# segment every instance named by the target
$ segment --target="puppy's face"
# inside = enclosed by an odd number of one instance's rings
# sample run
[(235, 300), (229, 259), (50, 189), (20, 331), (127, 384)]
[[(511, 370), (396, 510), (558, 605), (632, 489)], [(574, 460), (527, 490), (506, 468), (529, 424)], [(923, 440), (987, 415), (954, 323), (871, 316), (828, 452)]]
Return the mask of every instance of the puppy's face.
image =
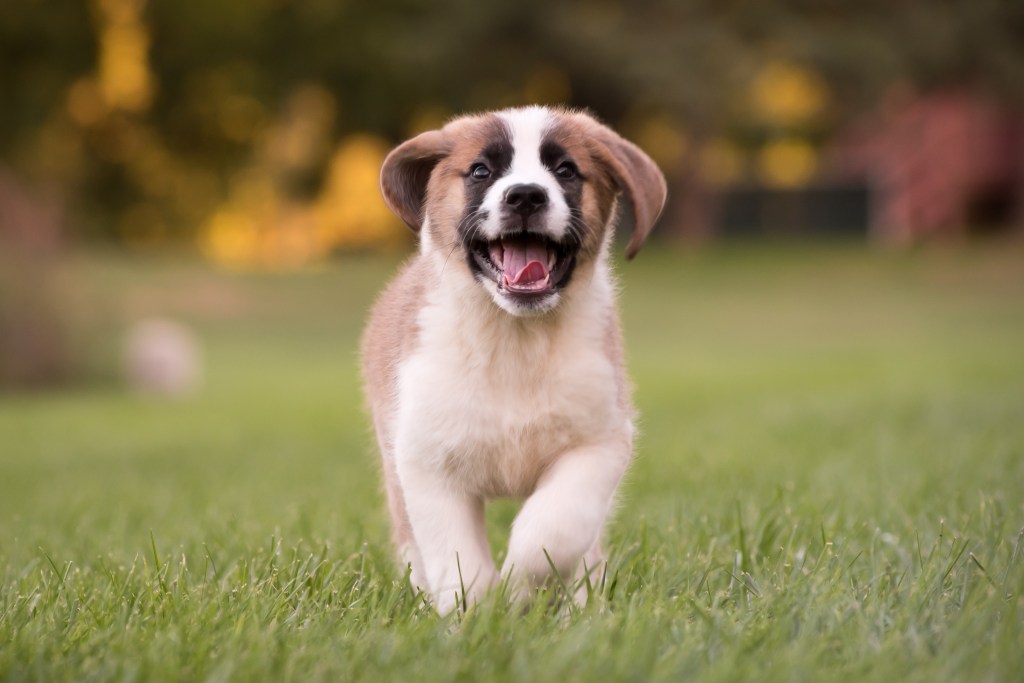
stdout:
[(633, 209), (634, 235), (627, 252), (630, 257), (639, 249), (665, 201), (665, 181), (655, 165), (643, 152), (585, 114), (531, 107), (456, 119), (438, 131), (427, 132), (401, 145), (389, 155), (382, 170), (382, 190), (388, 204), (413, 230), (422, 231), (422, 249), (448, 263), (456, 259), (501, 308), (515, 315), (544, 313), (556, 307), (579, 269), (592, 265), (601, 254), (620, 191)]

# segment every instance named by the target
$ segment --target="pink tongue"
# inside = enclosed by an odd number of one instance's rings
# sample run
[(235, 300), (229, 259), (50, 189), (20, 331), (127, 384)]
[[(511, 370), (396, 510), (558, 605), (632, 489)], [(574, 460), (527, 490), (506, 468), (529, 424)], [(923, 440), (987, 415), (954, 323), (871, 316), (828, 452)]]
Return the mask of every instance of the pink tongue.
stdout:
[(534, 283), (544, 279), (548, 276), (547, 262), (548, 254), (545, 246), (530, 242), (523, 244), (512, 242), (504, 243), (503, 266), (505, 276), (511, 284), (518, 285)]

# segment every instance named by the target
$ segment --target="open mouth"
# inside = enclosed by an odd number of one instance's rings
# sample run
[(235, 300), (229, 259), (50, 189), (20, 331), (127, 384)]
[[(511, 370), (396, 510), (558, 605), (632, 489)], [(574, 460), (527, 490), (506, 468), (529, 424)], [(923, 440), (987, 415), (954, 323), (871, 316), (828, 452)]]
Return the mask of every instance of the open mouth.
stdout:
[(476, 266), (476, 270), (497, 283), (498, 289), (516, 298), (527, 299), (540, 298), (552, 293), (566, 283), (575, 263), (575, 249), (537, 234), (521, 232), (504, 235), (497, 240), (476, 242), (471, 245), (471, 265)]

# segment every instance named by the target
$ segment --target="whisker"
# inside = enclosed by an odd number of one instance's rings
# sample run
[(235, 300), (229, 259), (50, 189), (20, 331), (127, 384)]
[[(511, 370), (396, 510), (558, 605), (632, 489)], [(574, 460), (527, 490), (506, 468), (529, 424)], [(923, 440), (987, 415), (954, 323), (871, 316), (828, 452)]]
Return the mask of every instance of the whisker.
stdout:
[(568, 222), (569, 231), (573, 240), (580, 244), (583, 242), (583, 238), (591, 231), (583, 217), (581, 209), (575, 208), (570, 208), (569, 215), (569, 224)]
[[(477, 208), (462, 218), (456, 226), (456, 236), (450, 245), (451, 247), (445, 259), (442, 269), (442, 275), (447, 265), (449, 260), (459, 246), (462, 246), (468, 250), (474, 236), (478, 233), (480, 226), (479, 218), (485, 214), (483, 209)], [(476, 221), (472, 226), (468, 233), (464, 235), (462, 230), (472, 221)]]

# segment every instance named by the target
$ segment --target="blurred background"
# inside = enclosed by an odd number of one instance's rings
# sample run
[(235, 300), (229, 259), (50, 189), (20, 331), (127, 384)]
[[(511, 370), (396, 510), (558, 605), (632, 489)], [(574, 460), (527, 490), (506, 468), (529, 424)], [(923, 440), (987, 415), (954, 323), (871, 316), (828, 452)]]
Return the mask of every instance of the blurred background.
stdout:
[[(1021, 680), (1021, 536), (1024, 501), (1024, 4), (1019, 0), (61, 0), (0, 1), (0, 680), (389, 679), (403, 665), (421, 679), (428, 659), (436, 677), (463, 678), (490, 642), (485, 672), (543, 672), (578, 680), (581, 646), (613, 616), (606, 679), (628, 669), (632, 678), (791, 678), (796, 670), (855, 680)], [(381, 201), (377, 173), (390, 147), (459, 113), (531, 103), (586, 107), (652, 154), (669, 179), (669, 204), (650, 242), (632, 263), (614, 253), (641, 437), (608, 538), (616, 602), (581, 619), (583, 641), (559, 618), (540, 649), (509, 647), (494, 629), (437, 630), (396, 592), (384, 500), (358, 373), (357, 341), (373, 299), (413, 247), (413, 237)], [(488, 508), (489, 535), (500, 560), (516, 505), (503, 500)]]
[[(403, 253), (412, 238), (382, 204), (377, 186), (378, 167), (391, 146), (462, 111), (549, 102), (588, 108), (646, 149), (670, 178), (670, 201), (658, 232), (661, 241), (697, 245), (737, 238), (794, 242), (837, 236), (856, 243), (902, 247), (937, 241), (956, 244), (1021, 233), (1024, 206), (1024, 4), (999, 0), (909, 0), (730, 2), (695, 0), (481, 3), (464, 0), (357, 2), (337, 0), (86, 0), (5, 0), (0, 6), (0, 387), (62, 385), (111, 372), (113, 346), (94, 332), (157, 314), (206, 311), (213, 320), (233, 309), (230, 292), (200, 283), (234, 274), (311, 272), (352, 262), (350, 254)], [(161, 354), (198, 353), (188, 331), (167, 320), (142, 320), (149, 326), (129, 332), (128, 369), (165, 363)], [(138, 276), (169, 257), (189, 287), (152, 285), (165, 298), (131, 301)]]

